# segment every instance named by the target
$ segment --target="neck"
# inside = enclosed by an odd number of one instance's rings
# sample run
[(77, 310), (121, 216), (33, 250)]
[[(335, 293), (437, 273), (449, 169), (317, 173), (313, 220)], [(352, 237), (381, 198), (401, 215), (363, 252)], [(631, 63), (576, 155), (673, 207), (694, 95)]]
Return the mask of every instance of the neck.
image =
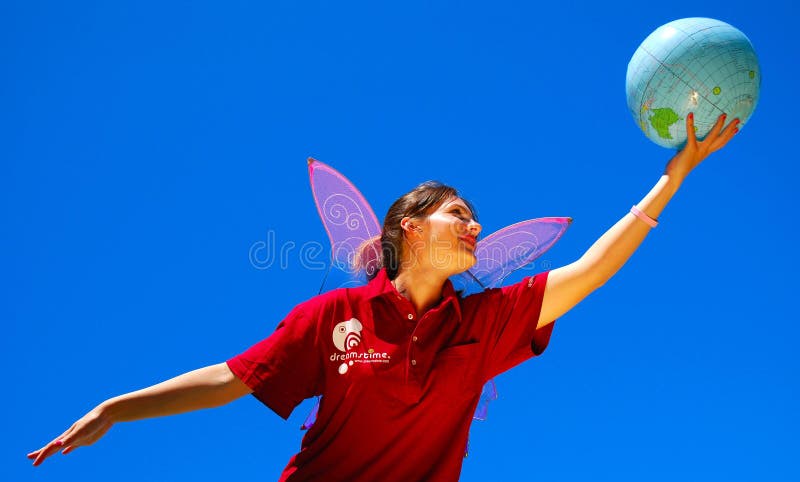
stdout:
[(425, 271), (421, 270), (406, 270), (400, 272), (392, 282), (399, 293), (410, 301), (416, 310), (418, 318), (439, 301), (442, 295), (442, 289), (447, 278), (438, 270)]

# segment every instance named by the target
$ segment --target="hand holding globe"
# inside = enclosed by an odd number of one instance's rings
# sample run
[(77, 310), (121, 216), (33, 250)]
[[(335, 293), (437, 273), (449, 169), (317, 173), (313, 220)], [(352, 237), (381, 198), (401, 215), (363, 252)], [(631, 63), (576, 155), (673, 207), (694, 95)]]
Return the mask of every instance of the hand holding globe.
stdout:
[(735, 119), (725, 127), (727, 116), (724, 114), (720, 115), (715, 123), (704, 139), (700, 141), (696, 139), (693, 113), (689, 113), (686, 117), (685, 130), (688, 134), (685, 146), (668, 162), (665, 172), (672, 180), (680, 184), (686, 176), (710, 154), (724, 147), (739, 130), (740, 119)]

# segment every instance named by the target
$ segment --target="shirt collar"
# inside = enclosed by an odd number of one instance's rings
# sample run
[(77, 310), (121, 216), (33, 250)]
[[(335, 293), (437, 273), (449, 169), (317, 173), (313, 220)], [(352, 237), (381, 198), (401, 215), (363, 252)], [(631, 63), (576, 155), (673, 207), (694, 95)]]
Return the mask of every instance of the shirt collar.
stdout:
[[(367, 299), (373, 299), (378, 297), (387, 296), (394, 298), (401, 296), (389, 279), (384, 267), (377, 274), (367, 285)], [(452, 282), (448, 279), (445, 283), (442, 289), (442, 300), (430, 310), (435, 310), (444, 307), (448, 303), (452, 305), (457, 321), (461, 322), (461, 313), (459, 297), (453, 286)]]

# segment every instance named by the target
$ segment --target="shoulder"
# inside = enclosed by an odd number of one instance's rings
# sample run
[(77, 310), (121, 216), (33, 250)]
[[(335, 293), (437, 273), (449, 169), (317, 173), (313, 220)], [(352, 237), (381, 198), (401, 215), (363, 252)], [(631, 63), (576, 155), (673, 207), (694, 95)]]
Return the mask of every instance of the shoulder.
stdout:
[(339, 288), (318, 295), (308, 301), (313, 303), (317, 303), (321, 305), (327, 305), (341, 303), (352, 303), (364, 301), (370, 297), (369, 285), (362, 285), (362, 286)]
[(322, 293), (307, 299), (297, 304), (293, 310), (308, 314), (316, 312), (336, 303), (346, 296), (346, 289), (338, 289), (323, 293)]
[(547, 282), (548, 272), (546, 271), (530, 276), (525, 276), (522, 280), (505, 286), (494, 288), (488, 288), (481, 291), (464, 297), (460, 297), (461, 305), (468, 308), (483, 306), (492, 306), (497, 303), (501, 303), (529, 292), (543, 294)]
[(323, 319), (336, 313), (346, 312), (350, 312), (354, 306), (369, 298), (365, 285), (353, 288), (340, 288), (317, 295), (302, 302), (296, 305), (291, 313), (313, 319)]

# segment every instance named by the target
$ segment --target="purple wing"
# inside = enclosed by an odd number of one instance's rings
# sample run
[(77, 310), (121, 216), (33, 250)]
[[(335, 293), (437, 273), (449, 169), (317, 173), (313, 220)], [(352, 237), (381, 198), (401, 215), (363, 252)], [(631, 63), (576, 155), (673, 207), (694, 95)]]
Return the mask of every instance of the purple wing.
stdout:
[(317, 400), (315, 405), (305, 420), (301, 427), (301, 430), (307, 430), (313, 425), (316, 420), (320, 406), (321, 397), (317, 397)]
[(475, 291), (498, 286), (511, 273), (529, 264), (553, 246), (568, 228), (572, 220), (568, 217), (548, 217), (529, 220), (514, 224), (493, 233), (478, 242), (475, 252), (477, 262), (472, 269), (453, 278), (453, 283), (467, 295)]
[[(331, 167), (310, 157), (308, 165), (311, 187), (316, 206), (331, 243), (331, 270), (319, 292), (327, 291), (326, 287), (339, 287), (345, 285), (358, 285), (366, 283), (366, 275), (371, 275), (379, 269), (380, 253), (379, 237), (381, 232), (381, 227), (372, 209), (360, 191), (343, 175)], [(337, 280), (335, 274), (344, 275), (344, 281)]]
[[(491, 378), (483, 387), (479, 402), (475, 412), (473, 416), (473, 420), (485, 421), (487, 417), (489, 401), (490, 402), (498, 398), (495, 382)], [(468, 437), (464, 453), (465, 459), (468, 455), (470, 450), (470, 446), (469, 442), (470, 438), (468, 434)]]
[(488, 414), (488, 404), (492, 401), (497, 399), (498, 397), (496, 386), (492, 378), (483, 387), (479, 403), (473, 416), (474, 421), (475, 420), (485, 421)]

